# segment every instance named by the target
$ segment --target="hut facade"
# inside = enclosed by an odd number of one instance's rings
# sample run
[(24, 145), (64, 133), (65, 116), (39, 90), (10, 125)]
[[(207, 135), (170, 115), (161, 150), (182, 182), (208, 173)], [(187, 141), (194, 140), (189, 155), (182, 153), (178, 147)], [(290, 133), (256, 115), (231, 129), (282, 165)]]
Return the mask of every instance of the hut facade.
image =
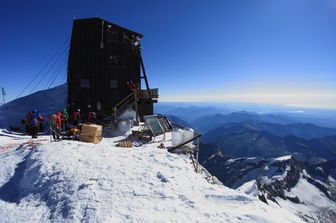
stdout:
[[(67, 82), (68, 84), (68, 109), (72, 111), (78, 108), (83, 112), (94, 111), (101, 117), (111, 115), (113, 108), (131, 93), (128, 83), (133, 82), (141, 92), (137, 94), (152, 95), (153, 90), (149, 89), (148, 83), (141, 56), (141, 49), (139, 40), (143, 37), (141, 34), (124, 28), (100, 18), (74, 19), (69, 53)], [(147, 115), (153, 114), (153, 102), (156, 102), (155, 97), (157, 98), (157, 90), (154, 97), (150, 96), (136, 101), (136, 106), (140, 117)], [(141, 90), (141, 79), (145, 79), (146, 86), (146, 90)]]

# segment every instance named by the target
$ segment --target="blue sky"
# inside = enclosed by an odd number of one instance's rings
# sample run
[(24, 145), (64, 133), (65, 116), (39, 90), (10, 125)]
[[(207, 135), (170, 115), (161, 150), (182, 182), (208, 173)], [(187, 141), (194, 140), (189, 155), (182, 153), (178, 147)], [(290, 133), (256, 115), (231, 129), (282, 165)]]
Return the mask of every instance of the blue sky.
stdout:
[[(268, 103), (325, 108), (336, 108), (336, 0), (258, 0), (206, 1), (176, 0), (166, 1), (161, 0), (143, 1), (19, 1), (13, 0), (0, 2), (0, 21), (2, 29), (0, 37), (0, 85), (7, 90), (7, 100), (14, 99), (59, 47), (70, 35), (73, 18), (100, 17), (143, 34), (143, 55), (151, 86), (160, 88), (161, 101), (199, 101)], [(55, 82), (59, 84), (65, 81), (64, 69)], [(43, 89), (48, 84), (47, 80), (35, 89)]]

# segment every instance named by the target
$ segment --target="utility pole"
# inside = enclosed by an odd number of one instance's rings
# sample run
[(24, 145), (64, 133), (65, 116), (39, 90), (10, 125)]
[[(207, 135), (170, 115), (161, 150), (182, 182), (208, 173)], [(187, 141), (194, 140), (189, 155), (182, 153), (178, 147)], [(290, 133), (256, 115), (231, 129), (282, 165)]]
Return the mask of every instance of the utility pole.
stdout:
[(6, 93), (4, 87), (2, 87), (2, 94), (3, 100), (3, 104), (5, 104), (5, 97)]

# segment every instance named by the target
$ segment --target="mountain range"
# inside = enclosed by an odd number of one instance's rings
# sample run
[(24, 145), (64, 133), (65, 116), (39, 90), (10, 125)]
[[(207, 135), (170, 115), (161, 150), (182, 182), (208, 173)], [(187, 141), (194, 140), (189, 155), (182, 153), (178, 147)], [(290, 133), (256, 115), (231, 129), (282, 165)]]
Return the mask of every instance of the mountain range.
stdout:
[[(202, 164), (210, 173), (218, 178), (224, 185), (257, 197), (262, 201), (268, 204), (272, 201), (280, 206), (291, 204), (296, 210), (300, 206), (310, 209), (311, 214), (301, 214), (301, 218), (308, 222), (334, 222), (336, 214), (335, 210), (336, 194), (336, 160), (322, 161), (315, 163), (311, 163), (300, 160), (300, 157), (292, 155), (275, 158), (267, 159), (260, 157), (244, 157), (233, 159), (226, 156), (220, 151), (207, 157), (202, 157)], [(312, 215), (318, 218), (312, 220)], [(285, 204), (286, 200), (291, 202)]]
[[(278, 114), (260, 114), (252, 112), (240, 111), (238, 112), (234, 112), (227, 114), (218, 113), (216, 114), (210, 114), (198, 117), (190, 122), (193, 127), (204, 133), (210, 130), (218, 127), (223, 124), (232, 123), (247, 122), (255, 124), (265, 123), (269, 123), (282, 125), (297, 124), (312, 124), (309, 126), (303, 126), (311, 128), (314, 127), (319, 126), (327, 131), (331, 128), (336, 128), (336, 120), (330, 119), (326, 119), (317, 117), (297, 116), (293, 117), (288, 115)], [(295, 129), (295, 126), (292, 126), (293, 130)]]
[(256, 125), (249, 123), (231, 123), (220, 126), (222, 127), (211, 130), (203, 135), (202, 142), (207, 143), (213, 143), (221, 148), (224, 153), (231, 156), (236, 157), (260, 156), (266, 158), (276, 157), (294, 153), (301, 153), (307, 160), (315, 157), (321, 157), (327, 159), (336, 159), (336, 135), (319, 137), (318, 138), (306, 139), (291, 135), (287, 135), (283, 137), (274, 135), (271, 133), (260, 128)]

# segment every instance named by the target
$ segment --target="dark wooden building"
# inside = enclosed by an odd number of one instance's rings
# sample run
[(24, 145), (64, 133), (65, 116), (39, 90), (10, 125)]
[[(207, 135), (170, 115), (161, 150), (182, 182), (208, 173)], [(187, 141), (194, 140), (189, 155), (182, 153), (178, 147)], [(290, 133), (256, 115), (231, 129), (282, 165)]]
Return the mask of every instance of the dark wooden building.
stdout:
[(137, 104), (132, 106), (137, 108), (140, 118), (144, 115), (153, 114), (153, 102), (155, 102), (158, 96), (156, 91), (149, 89), (148, 83), (141, 56), (141, 49), (139, 40), (143, 37), (141, 34), (124, 28), (100, 18), (74, 19), (71, 39), (68, 63), (68, 74), (67, 78), (68, 86), (68, 106), (70, 111), (80, 108), (84, 113), (90, 110), (94, 111), (102, 117), (111, 115), (114, 107), (131, 93), (127, 83), (132, 81), (138, 85), (140, 90), (141, 89), (141, 79), (145, 79), (146, 89), (141, 91), (136, 95), (148, 95), (136, 101)]

